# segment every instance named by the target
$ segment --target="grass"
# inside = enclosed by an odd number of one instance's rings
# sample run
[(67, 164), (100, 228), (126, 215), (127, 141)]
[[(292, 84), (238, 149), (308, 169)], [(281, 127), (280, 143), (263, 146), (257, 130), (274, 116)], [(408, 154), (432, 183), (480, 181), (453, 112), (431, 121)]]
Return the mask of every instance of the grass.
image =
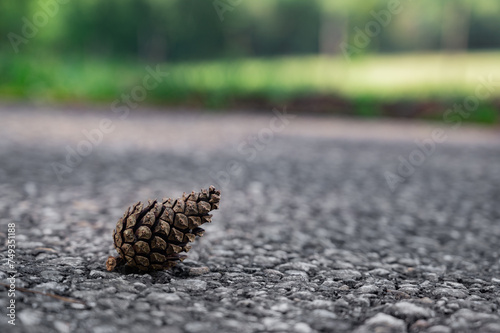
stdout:
[[(347, 61), (342, 58), (314, 56), (261, 59), (223, 60), (189, 63), (161, 64), (162, 69), (171, 73), (159, 86), (148, 93), (147, 103), (174, 104), (191, 104), (212, 108), (224, 107), (235, 101), (249, 99), (258, 99), (273, 103), (283, 103), (305, 96), (335, 96), (352, 102), (356, 113), (367, 116), (376, 116), (380, 114), (378, 103), (390, 103), (400, 101), (455, 101), (473, 95), (481, 77), (500, 78), (500, 51), (487, 53), (379, 55), (364, 56)], [(49, 102), (110, 102), (131, 91), (134, 86), (142, 84), (146, 65), (135, 62), (88, 59), (84, 60), (41, 57), (8, 57), (0, 55), (0, 98), (15, 98)], [(500, 99), (500, 90), (497, 86), (495, 92), (484, 104), (485, 114), (474, 120), (486, 122), (496, 121), (498, 112), (490, 101)]]

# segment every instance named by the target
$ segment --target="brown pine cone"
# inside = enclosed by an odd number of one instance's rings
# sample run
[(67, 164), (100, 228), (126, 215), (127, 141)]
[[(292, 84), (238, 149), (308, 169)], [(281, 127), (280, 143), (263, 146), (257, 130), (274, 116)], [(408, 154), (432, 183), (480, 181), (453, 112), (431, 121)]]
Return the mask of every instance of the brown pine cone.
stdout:
[(199, 226), (211, 220), (212, 216), (208, 212), (219, 208), (220, 192), (212, 186), (207, 190), (202, 189), (199, 193), (193, 192), (187, 196), (185, 192), (182, 197), (176, 200), (164, 199), (161, 203), (150, 199), (146, 207), (140, 202), (128, 208), (124, 215), (116, 224), (116, 228), (113, 232), (114, 244), (119, 256), (115, 257), (110, 256), (106, 262), (107, 271), (112, 271), (117, 265), (126, 264), (144, 271), (168, 269), (176, 265), (178, 261), (183, 261), (187, 257), (178, 253), (188, 252), (191, 247), (188, 243), (193, 242), (196, 236), (202, 237), (204, 230)]

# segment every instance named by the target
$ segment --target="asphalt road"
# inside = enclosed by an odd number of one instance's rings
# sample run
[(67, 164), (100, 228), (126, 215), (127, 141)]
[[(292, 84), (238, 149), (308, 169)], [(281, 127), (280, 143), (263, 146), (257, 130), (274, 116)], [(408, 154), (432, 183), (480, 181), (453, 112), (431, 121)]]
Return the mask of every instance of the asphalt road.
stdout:
[[(122, 120), (104, 110), (91, 112), (1, 107), (0, 148), (0, 281), (17, 287), (11, 298), (8, 288), (0, 287), (0, 332), (300, 332), (500, 332), (500, 139), (498, 130), (473, 127), (448, 128), (441, 124), (360, 121), (312, 117), (275, 115), (272, 111), (252, 115), (138, 111)], [(170, 271), (140, 274), (129, 271), (106, 272), (104, 263), (108, 255), (115, 255), (110, 232), (127, 207), (140, 200), (177, 196), (213, 184), (222, 190), (221, 204), (203, 238), (195, 242), (185, 262)], [(16, 239), (12, 268), (8, 262), (7, 238)], [(8, 323), (8, 306), (15, 300), (15, 326)], [(434, 130), (443, 132), (447, 139), (431, 144)], [(16, 279), (8, 281), (12, 271)]]

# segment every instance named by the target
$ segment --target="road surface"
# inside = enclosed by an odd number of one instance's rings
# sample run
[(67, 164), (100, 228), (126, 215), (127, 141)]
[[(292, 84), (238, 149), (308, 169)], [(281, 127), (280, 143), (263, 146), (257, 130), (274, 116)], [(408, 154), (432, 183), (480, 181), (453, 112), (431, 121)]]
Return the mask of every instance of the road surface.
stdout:
[[(500, 332), (500, 137), (498, 129), (463, 126), (454, 129), (439, 123), (409, 123), (394, 121), (368, 121), (286, 114), (283, 109), (252, 114), (138, 110), (121, 118), (107, 110), (74, 110), (5, 106), (0, 108), (1, 127), (0, 142), (0, 281), (18, 288), (11, 297), (8, 288), (0, 287), (1, 332), (166, 332), (281, 332), (420, 332), (437, 333), (460, 332)], [(142, 274), (127, 271), (107, 272), (104, 264), (108, 255), (114, 255), (111, 233), (117, 220), (128, 206), (140, 200), (177, 196), (212, 184), (223, 190), (221, 204), (203, 238), (196, 241), (185, 262), (170, 271)], [(12, 268), (8, 259), (7, 238), (16, 239)], [(9, 304), (15, 299), (15, 326), (8, 323)]]

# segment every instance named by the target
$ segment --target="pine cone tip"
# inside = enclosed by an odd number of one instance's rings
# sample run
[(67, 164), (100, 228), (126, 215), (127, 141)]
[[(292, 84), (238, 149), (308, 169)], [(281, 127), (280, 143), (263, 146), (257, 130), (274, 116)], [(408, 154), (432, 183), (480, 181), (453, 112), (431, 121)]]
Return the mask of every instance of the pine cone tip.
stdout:
[(117, 262), (115, 258), (111, 256), (109, 256), (106, 262), (106, 267), (107, 271), (111, 271), (110, 272), (114, 270), (117, 264)]

